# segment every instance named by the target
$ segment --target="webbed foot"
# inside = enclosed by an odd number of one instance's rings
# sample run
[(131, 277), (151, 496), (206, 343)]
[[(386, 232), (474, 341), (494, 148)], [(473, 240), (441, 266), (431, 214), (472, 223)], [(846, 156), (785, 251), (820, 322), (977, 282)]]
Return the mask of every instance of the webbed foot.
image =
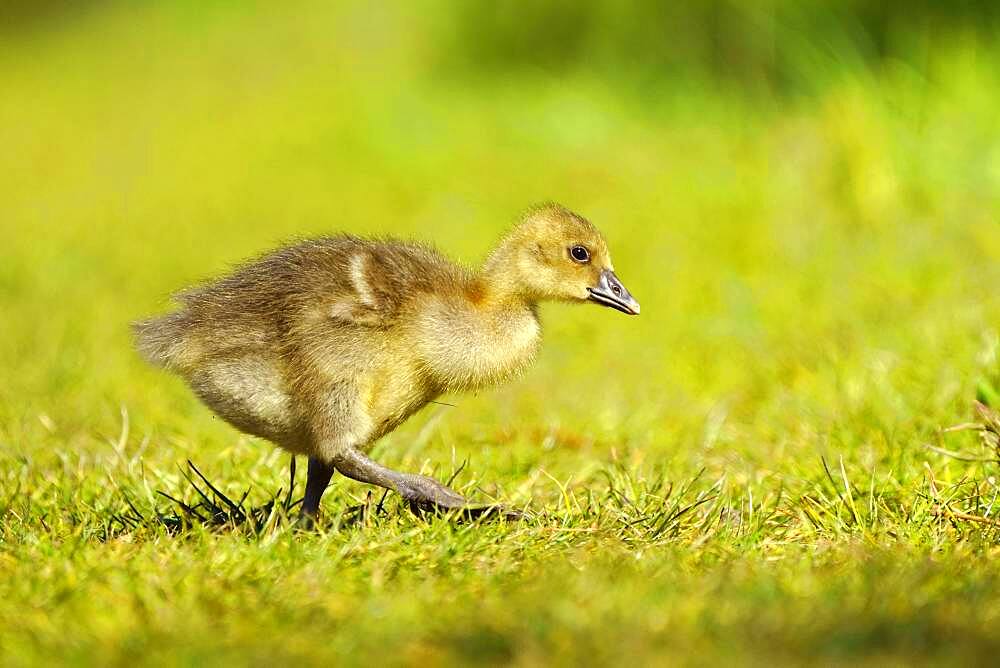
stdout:
[(526, 518), (524, 513), (498, 505), (472, 505), (460, 494), (451, 488), (428, 476), (400, 473), (387, 468), (373, 461), (359, 451), (351, 449), (341, 454), (334, 460), (334, 465), (340, 473), (353, 479), (397, 491), (416, 513), (458, 511), (460, 515), (468, 519), (487, 517), (516, 521)]

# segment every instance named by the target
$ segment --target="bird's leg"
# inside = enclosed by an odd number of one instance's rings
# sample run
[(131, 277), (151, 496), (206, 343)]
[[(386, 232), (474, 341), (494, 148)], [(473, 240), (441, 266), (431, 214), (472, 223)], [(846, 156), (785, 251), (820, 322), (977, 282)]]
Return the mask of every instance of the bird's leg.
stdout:
[(356, 449), (349, 448), (334, 458), (333, 465), (340, 473), (357, 481), (372, 484), (395, 491), (412, 504), (419, 506), (431, 506), (443, 509), (459, 509), (469, 507), (466, 499), (458, 493), (430, 477), (420, 475), (400, 473), (383, 466), (372, 460)]
[(333, 463), (324, 461), (316, 457), (310, 457), (308, 461), (308, 470), (305, 494), (299, 518), (311, 520), (317, 515), (321, 498), (336, 468)]

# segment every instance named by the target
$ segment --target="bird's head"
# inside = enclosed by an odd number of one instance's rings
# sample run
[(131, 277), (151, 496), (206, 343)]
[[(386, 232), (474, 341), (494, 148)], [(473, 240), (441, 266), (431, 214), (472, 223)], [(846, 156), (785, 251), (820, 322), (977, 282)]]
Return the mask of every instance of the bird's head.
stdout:
[(509, 291), (520, 293), (534, 301), (551, 300), (576, 302), (591, 301), (636, 316), (640, 310), (639, 304), (615, 275), (606, 242), (595, 226), (582, 217), (556, 204), (546, 204), (530, 209), (488, 258), (485, 269), (488, 273), (506, 284)]

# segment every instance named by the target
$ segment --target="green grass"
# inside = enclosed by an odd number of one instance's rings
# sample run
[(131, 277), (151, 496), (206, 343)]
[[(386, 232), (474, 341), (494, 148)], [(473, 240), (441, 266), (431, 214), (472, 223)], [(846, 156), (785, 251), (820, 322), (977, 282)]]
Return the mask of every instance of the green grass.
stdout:
[[(938, 44), (920, 71), (902, 61), (818, 71), (822, 93), (788, 97), (661, 82), (640, 94), (580, 68), (558, 77), (528, 68), (476, 78), (442, 66), (434, 35), (441, 26), (414, 9), (306, 4), (297, 10), (222, 4), (104, 5), (5, 40), (0, 56), (0, 504), (0, 664), (171, 664), (324, 663), (405, 665), (785, 662), (889, 664), (988, 663), (1000, 649), (1000, 535), (995, 437), (985, 430), (943, 428), (989, 420), (972, 402), (996, 403), (1000, 386), (1000, 120), (1000, 46), (956, 38)], [(590, 216), (607, 234), (618, 272), (644, 306), (634, 320), (597, 308), (546, 306), (544, 351), (529, 375), (507, 387), (428, 408), (377, 446), (375, 456), (390, 467), (446, 477), (468, 460), (455, 483), (474, 497), (530, 506), (537, 516), (518, 525), (414, 517), (396, 501), (341, 479), (327, 493), (320, 530), (297, 533), (277, 512), (257, 529), (190, 527), (176, 534), (150, 520), (125, 532), (115, 518), (135, 508), (147, 518), (176, 510), (157, 490), (193, 504), (199, 499), (180, 471), (190, 458), (223, 493), (259, 507), (287, 485), (288, 456), (230, 429), (197, 403), (178, 380), (144, 366), (131, 349), (127, 322), (166, 307), (168, 293), (291, 237), (337, 230), (419, 237), (468, 262), (476, 262), (519, 210), (547, 198)]]

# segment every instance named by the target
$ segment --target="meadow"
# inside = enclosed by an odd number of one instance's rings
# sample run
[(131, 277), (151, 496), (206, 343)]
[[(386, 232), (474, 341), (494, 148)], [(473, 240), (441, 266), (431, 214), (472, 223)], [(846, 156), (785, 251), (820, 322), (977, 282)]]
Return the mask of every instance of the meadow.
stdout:
[[(1000, 653), (1000, 444), (1000, 43), (959, 27), (912, 39), (917, 56), (869, 60), (862, 51), (788, 46), (798, 69), (746, 86), (694, 69), (670, 77), (623, 66), (590, 42), (571, 53), (594, 67), (562, 65), (558, 50), (508, 68), (501, 34), (467, 58), (449, 57), (462, 34), (440, 0), (425, 5), (342, 3), (94, 3), (7, 30), (0, 44), (0, 662), (6, 665), (261, 665), (275, 662), (346, 665), (851, 664), (856, 665), (987, 664)], [(129, 322), (169, 308), (169, 294), (289, 239), (338, 231), (417, 238), (475, 265), (523, 208), (544, 200), (556, 200), (591, 218), (607, 236), (618, 273), (643, 305), (637, 319), (594, 307), (546, 305), (541, 357), (527, 375), (506, 387), (430, 406), (377, 445), (373, 456), (390, 467), (450, 478), (471, 497), (531, 508), (532, 518), (516, 524), (414, 515), (395, 498), (344, 479), (333, 481), (316, 531), (299, 531), (287, 519), (289, 455), (231, 429), (198, 403), (179, 380), (144, 365), (132, 349)], [(264, 510), (253, 522), (167, 522), (201, 499), (190, 479), (189, 460), (227, 497)]]

